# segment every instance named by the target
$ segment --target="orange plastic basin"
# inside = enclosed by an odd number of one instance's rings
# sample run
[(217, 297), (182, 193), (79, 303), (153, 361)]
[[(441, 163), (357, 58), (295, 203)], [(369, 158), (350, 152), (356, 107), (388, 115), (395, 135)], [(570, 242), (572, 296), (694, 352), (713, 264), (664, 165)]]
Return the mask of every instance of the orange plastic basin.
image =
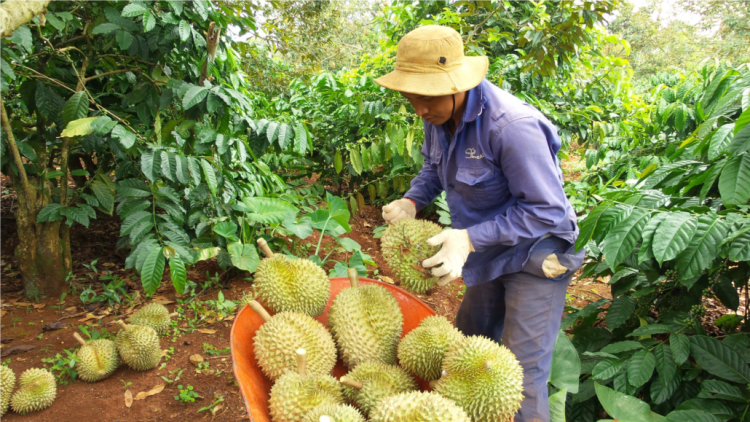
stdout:
[[(246, 305), (238, 314), (232, 327), (230, 340), (234, 374), (239, 386), (250, 420), (257, 422), (270, 422), (268, 403), (272, 382), (262, 372), (255, 359), (253, 338), (256, 332), (263, 323), (263, 319)], [(416, 297), (402, 289), (379, 281), (360, 277), (359, 281), (361, 285), (373, 283), (383, 286), (395, 297), (402, 311), (404, 323), (402, 336), (406, 334), (419, 325), (424, 318), (435, 315), (434, 311)], [(342, 289), (350, 287), (350, 279), (343, 277), (331, 278), (331, 294), (324, 313), (315, 319), (327, 326), (327, 318), (329, 310), (334, 298)], [(345, 374), (348, 370), (339, 359), (333, 371), (333, 375), (338, 378)], [(425, 390), (429, 388), (426, 382), (419, 380), (421, 387)]]

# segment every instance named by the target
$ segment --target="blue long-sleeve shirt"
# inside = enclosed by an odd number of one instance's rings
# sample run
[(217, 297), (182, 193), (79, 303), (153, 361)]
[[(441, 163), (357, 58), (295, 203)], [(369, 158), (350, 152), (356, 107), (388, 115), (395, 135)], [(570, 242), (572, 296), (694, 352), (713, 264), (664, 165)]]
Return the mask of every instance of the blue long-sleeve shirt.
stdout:
[(554, 127), (537, 109), (485, 80), (468, 92), (465, 111), (453, 137), (445, 127), (424, 123), (425, 139), (422, 149), (424, 164), (418, 176), (412, 180), (410, 189), (404, 196), (414, 201), (418, 209), (425, 207), (442, 191), (446, 190), (453, 228), (468, 230), (470, 239), (476, 251), (470, 254), (463, 270), (464, 282), (470, 286), (492, 280), (502, 275), (520, 271), (528, 258), (530, 249), (544, 236), (553, 235), (574, 244), (578, 234), (575, 213), (564, 192), (562, 174), (556, 155), (562, 145)]

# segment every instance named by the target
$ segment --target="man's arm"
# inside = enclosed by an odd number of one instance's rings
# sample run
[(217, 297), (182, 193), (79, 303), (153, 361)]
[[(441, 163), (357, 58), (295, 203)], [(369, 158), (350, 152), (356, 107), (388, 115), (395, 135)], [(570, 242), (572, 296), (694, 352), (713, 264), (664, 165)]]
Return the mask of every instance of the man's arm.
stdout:
[(517, 204), (509, 208), (504, 215), (498, 215), (494, 219), (468, 228), (468, 233), (475, 250), (481, 250), (489, 246), (500, 244), (512, 246), (519, 243), (523, 240), (539, 238), (555, 228), (565, 219), (567, 211), (567, 199), (565, 195), (557, 166), (552, 157), (547, 139), (556, 136), (552, 127), (534, 117), (525, 117), (512, 122), (505, 126), (492, 145), (495, 157), (507, 179), (510, 192), (517, 200)]
[(412, 180), (410, 188), (403, 197), (410, 199), (414, 202), (417, 211), (423, 208), (432, 202), (440, 193), (443, 189), (438, 173), (438, 168), (437, 164), (432, 163), (430, 159), (430, 152), (433, 140), (430, 135), (430, 131), (425, 127), (425, 139), (421, 151), (424, 158), (424, 162), (417, 177)]

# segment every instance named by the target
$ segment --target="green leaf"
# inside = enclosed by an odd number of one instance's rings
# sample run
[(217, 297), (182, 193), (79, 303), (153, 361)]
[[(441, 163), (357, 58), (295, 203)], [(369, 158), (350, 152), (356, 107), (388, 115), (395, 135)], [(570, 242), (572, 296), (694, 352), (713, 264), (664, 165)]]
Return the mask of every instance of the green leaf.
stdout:
[(615, 330), (624, 324), (633, 314), (637, 305), (637, 300), (629, 296), (623, 296), (614, 299), (608, 310), (605, 318), (607, 326), (610, 330)]
[(606, 258), (607, 264), (610, 268), (614, 272), (623, 259), (633, 251), (641, 237), (641, 233), (651, 215), (649, 211), (642, 209), (634, 209), (626, 219), (615, 226), (603, 240), (603, 246), (602, 250)]
[(350, 158), (352, 166), (357, 175), (363, 174), (363, 167), (362, 158), (359, 153), (359, 152), (355, 147), (350, 150)]
[(623, 362), (618, 359), (610, 358), (603, 360), (596, 364), (592, 371), (592, 379), (599, 380), (606, 380), (611, 378), (621, 370)]
[(650, 395), (653, 403), (658, 404), (663, 403), (672, 396), (680, 385), (681, 379), (677, 377), (672, 377), (669, 381), (665, 381), (660, 378), (656, 378), (650, 385)]
[(635, 330), (626, 336), (631, 337), (638, 337), (648, 335), (663, 334), (672, 332), (669, 326), (664, 324), (652, 324), (650, 325), (646, 325), (635, 329)]
[(134, 197), (146, 197), (152, 195), (149, 186), (145, 183), (137, 179), (126, 179), (117, 183), (116, 188), (117, 192), (123, 196)]
[(170, 273), (170, 277), (177, 293), (178, 294), (183, 294), (185, 289), (187, 279), (187, 275), (185, 265), (180, 256), (181, 255), (176, 255), (169, 258)]
[(193, 86), (186, 92), (183, 98), (183, 109), (187, 110), (199, 103), (204, 99), (205, 99), (208, 93), (208, 89), (204, 87), (200, 86)]
[(559, 331), (555, 342), (552, 360), (550, 376), (550, 381), (555, 387), (569, 391), (573, 394), (579, 393), (579, 380), (581, 369), (581, 361), (575, 348), (563, 331)]
[(719, 178), (719, 191), (723, 202), (727, 205), (743, 205), (747, 203), (750, 198), (750, 154), (745, 153), (731, 158), (723, 169)]
[(151, 212), (143, 210), (131, 214), (125, 219), (120, 227), (120, 236), (124, 236), (128, 235), (140, 224), (145, 221), (151, 221), (153, 217)]
[(95, 180), (90, 186), (92, 191), (99, 202), (101, 208), (111, 215), (114, 207), (114, 197), (111, 192), (109, 187), (105, 184), (98, 180)]
[(228, 245), (227, 249), (231, 256), (232, 264), (239, 269), (250, 272), (254, 272), (256, 269), (260, 261), (257, 251), (253, 245), (244, 245), (238, 242), (235, 242)]
[(177, 165), (176, 162), (176, 156), (174, 153), (170, 153), (166, 151), (161, 151), (161, 174), (171, 181), (174, 181), (175, 179), (173, 175)]
[(144, 32), (148, 32), (152, 30), (156, 25), (156, 18), (152, 13), (147, 11), (143, 16), (143, 22)]
[(130, 32), (123, 30), (119, 30), (115, 32), (115, 38), (121, 50), (128, 50), (132, 44), (134, 37)]
[(121, 17), (134, 17), (139, 16), (144, 14), (149, 11), (145, 6), (139, 3), (131, 3), (124, 7), (121, 13)]
[(549, 402), (550, 422), (565, 422), (565, 402), (567, 394), (567, 391), (564, 387), (557, 392), (549, 396)]
[(91, 127), (94, 132), (98, 135), (102, 136), (106, 135), (112, 131), (117, 124), (117, 122), (113, 120), (106, 116), (100, 116), (91, 123)]
[(622, 341), (610, 344), (604, 347), (599, 351), (606, 353), (614, 354), (632, 350), (635, 350), (643, 348), (643, 346), (640, 342), (634, 341)]
[(234, 238), (237, 232), (238, 226), (233, 222), (229, 221), (225, 221), (213, 227), (213, 232), (222, 236), (225, 238)]
[(298, 222), (297, 222), (295, 217), (295, 213), (288, 213), (283, 222), (284, 226), (288, 231), (296, 236), (301, 239), (305, 239), (313, 234), (312, 222), (309, 217), (303, 218)]
[(746, 384), (750, 381), (750, 369), (740, 355), (734, 350), (715, 339), (704, 336), (691, 336), (689, 339), (691, 348), (690, 355), (695, 359), (696, 363), (708, 372), (714, 375), (730, 381)]
[(160, 285), (164, 270), (165, 264), (165, 258), (161, 246), (155, 246), (148, 254), (144, 262), (140, 273), (144, 291), (148, 297), (154, 294)]
[(252, 212), (245, 215), (249, 220), (265, 224), (277, 224), (282, 222), (289, 213), (296, 215), (299, 211), (297, 208), (287, 202), (277, 198), (259, 197), (246, 197), (242, 199), (243, 204)]
[(335, 153), (334, 158), (334, 168), (336, 172), (336, 173), (340, 173), (343, 168), (343, 163), (342, 159), (341, 152), (337, 150)]
[(280, 124), (278, 131), (278, 143), (281, 149), (285, 150), (292, 140), (294, 136), (294, 132), (292, 127), (287, 124)]
[(670, 334), (669, 341), (670, 347), (674, 360), (677, 365), (680, 365), (686, 361), (689, 355), (690, 351), (690, 341), (686, 335), (674, 333)]
[(619, 422), (666, 422), (666, 418), (651, 411), (648, 404), (634, 397), (618, 392), (596, 382), (595, 387), (596, 395), (608, 415), (614, 418)]
[(85, 118), (88, 114), (88, 98), (85, 91), (78, 91), (70, 97), (63, 108), (63, 120), (65, 124), (67, 124), (72, 121)]
[(678, 270), (681, 280), (693, 278), (701, 275), (706, 268), (711, 264), (718, 254), (718, 247), (727, 234), (728, 229), (723, 220), (712, 214), (703, 214), (698, 217), (696, 231), (688, 246), (675, 260), (675, 266)]
[(655, 358), (652, 352), (645, 349), (643, 349), (636, 352), (629, 361), (627, 370), (628, 382), (635, 387), (639, 387), (645, 384), (651, 377), (655, 368)]
[(671, 215), (668, 213), (657, 213), (647, 223), (642, 232), (642, 241), (638, 255), (638, 261), (640, 265), (653, 257), (652, 246), (654, 233), (660, 224)]
[(656, 360), (656, 369), (662, 382), (666, 384), (670, 382), (674, 378), (677, 366), (674, 360), (671, 348), (667, 344), (661, 343), (653, 350), (654, 356)]
[(733, 136), (732, 132), (734, 128), (734, 124), (724, 124), (716, 130), (711, 138), (708, 150), (708, 159), (711, 160), (718, 158), (731, 142)]
[(188, 166), (191, 177), (192, 175), (194, 185), (196, 186), (200, 185), (201, 181), (201, 167), (200, 162), (197, 157), (188, 157)]
[(354, 240), (349, 238), (340, 237), (336, 237), (337, 242), (348, 252), (350, 253), (352, 252), (361, 250), (361, 245)]
[(190, 25), (187, 21), (183, 20), (181, 20), (178, 28), (179, 32), (180, 40), (184, 42), (190, 37), (191, 33), (191, 29)]
[(722, 420), (711, 414), (707, 412), (700, 410), (694, 409), (689, 410), (675, 410), (666, 415), (667, 420), (670, 422), (722, 422)]
[(711, 379), (706, 379), (701, 384), (701, 393), (708, 393), (708, 397), (715, 398), (723, 400), (739, 402), (745, 402), (747, 401), (741, 389), (735, 386), (719, 380)]
[(212, 194), (216, 195), (217, 191), (218, 184), (214, 170), (212, 165), (205, 159), (201, 158), (200, 163), (209, 188)]
[(689, 214), (685, 212), (674, 212), (658, 226), (654, 234), (652, 242), (652, 249), (655, 259), (661, 264), (665, 261), (673, 259), (687, 247), (696, 230), (697, 225), (695, 219)]
[(175, 161), (175, 174), (177, 179), (180, 183), (184, 185), (188, 185), (190, 180), (190, 176), (188, 164), (188, 159), (183, 155), (177, 155)]
[(296, 127), (295, 132), (294, 146), (294, 150), (300, 154), (300, 155), (304, 155), (307, 149), (307, 133), (303, 123), (299, 122)]
[(62, 208), (62, 205), (55, 203), (51, 203), (43, 208), (37, 215), (37, 223), (49, 222), (56, 221), (61, 219), (60, 209)]
[(272, 121), (270, 121), (266, 129), (266, 134), (269, 144), (273, 144), (273, 141), (277, 139), (278, 137), (280, 124), (276, 122)]
[(149, 181), (153, 182), (156, 180), (159, 171), (161, 167), (160, 164), (160, 151), (151, 149), (142, 153), (141, 158), (141, 170)]
[(588, 213), (579, 226), (580, 233), (576, 241), (576, 251), (580, 250), (590, 241), (597, 226), (601, 221), (605, 211), (614, 205), (610, 202), (602, 202)]
[(746, 125), (740, 130), (736, 131), (729, 147), (729, 152), (734, 155), (737, 155), (750, 149), (750, 125)]
[(91, 32), (95, 35), (98, 34), (107, 34), (117, 30), (119, 30), (123, 28), (119, 25), (112, 23), (103, 23), (99, 25)]
[(70, 121), (60, 135), (62, 137), (72, 137), (85, 136), (93, 133), (93, 129), (91, 127), (91, 123), (98, 118), (96, 117), (89, 117)]
[(118, 139), (120, 143), (126, 150), (131, 148), (135, 143), (136, 139), (136, 135), (132, 132), (123, 126), (118, 123), (112, 130), (112, 136), (114, 139)]

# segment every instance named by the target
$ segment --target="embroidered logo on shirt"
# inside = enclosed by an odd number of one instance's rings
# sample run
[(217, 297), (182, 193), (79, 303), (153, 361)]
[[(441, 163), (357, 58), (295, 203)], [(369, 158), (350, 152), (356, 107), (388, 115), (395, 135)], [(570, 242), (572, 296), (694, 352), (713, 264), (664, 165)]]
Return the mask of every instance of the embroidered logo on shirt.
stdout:
[(481, 159), (485, 157), (483, 154), (478, 155), (474, 155), (476, 154), (476, 150), (473, 148), (469, 148), (465, 150), (466, 156), (466, 158), (469, 159)]

